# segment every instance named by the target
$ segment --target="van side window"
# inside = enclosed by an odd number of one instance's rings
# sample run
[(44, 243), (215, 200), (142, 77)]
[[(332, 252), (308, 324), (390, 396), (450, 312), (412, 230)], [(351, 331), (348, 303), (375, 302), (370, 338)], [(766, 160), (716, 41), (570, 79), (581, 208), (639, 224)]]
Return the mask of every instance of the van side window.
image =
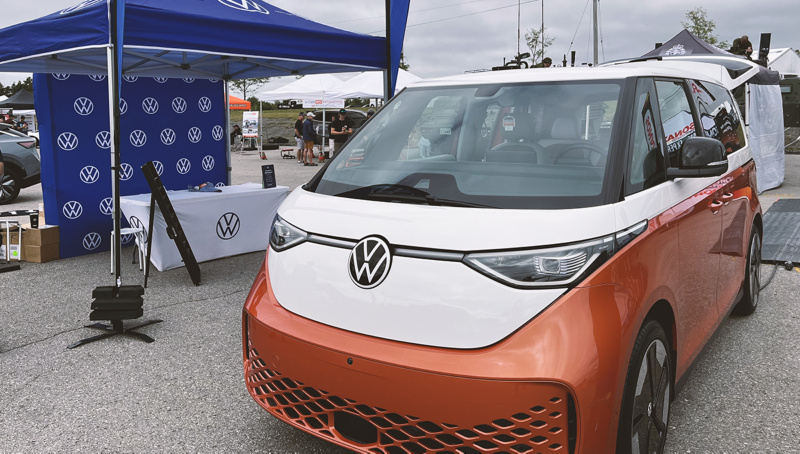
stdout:
[(656, 92), (653, 79), (641, 78), (637, 83), (634, 113), (634, 121), (630, 140), (631, 146), (628, 165), (628, 174), (625, 193), (629, 195), (654, 186), (665, 181), (665, 173), (662, 132), (657, 122), (654, 110), (656, 103)]
[(702, 126), (704, 136), (720, 140), (725, 147), (728, 153), (732, 153), (742, 148), (745, 144), (745, 137), (742, 122), (735, 107), (735, 101), (731, 99), (729, 92), (724, 88), (712, 83), (691, 80), (690, 85)]
[(668, 81), (656, 81), (659, 102), (659, 106), (670, 165), (678, 168), (678, 153), (682, 145), (687, 139), (696, 135), (694, 120), (688, 98), (682, 82)]

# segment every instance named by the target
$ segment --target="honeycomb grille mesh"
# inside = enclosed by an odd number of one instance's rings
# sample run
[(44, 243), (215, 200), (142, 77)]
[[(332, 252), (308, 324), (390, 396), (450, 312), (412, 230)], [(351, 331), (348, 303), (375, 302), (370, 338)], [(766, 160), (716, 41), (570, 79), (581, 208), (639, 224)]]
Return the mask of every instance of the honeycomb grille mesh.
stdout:
[[(471, 454), (481, 453), (508, 454), (566, 453), (568, 449), (568, 394), (555, 395), (546, 401), (511, 415), (504, 415), (473, 427), (463, 427), (453, 424), (429, 421), (414, 416), (397, 414), (391, 411), (339, 396), (284, 376), (279, 372), (268, 368), (255, 349), (249, 344), (249, 359), (245, 361), (245, 375), (248, 391), (259, 404), (275, 416), (291, 424), (324, 438), (331, 439), (361, 452), (379, 454), (419, 454), (424, 452)], [(334, 430), (333, 414), (341, 411), (349, 412), (368, 421), (377, 428), (377, 442), (365, 445), (353, 443)]]

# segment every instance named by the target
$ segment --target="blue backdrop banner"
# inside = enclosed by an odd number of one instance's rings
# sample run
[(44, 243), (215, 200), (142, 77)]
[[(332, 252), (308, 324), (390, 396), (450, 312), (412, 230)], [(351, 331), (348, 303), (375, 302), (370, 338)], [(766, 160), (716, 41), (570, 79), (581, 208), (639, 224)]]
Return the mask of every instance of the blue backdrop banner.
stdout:
[[(109, 250), (112, 225), (112, 182), (107, 77), (60, 74), (35, 74), (34, 79), (36, 108), (40, 126), (40, 148), (42, 164), (42, 184), (46, 222), (60, 226), (60, 253), (62, 258)], [(120, 192), (122, 196), (150, 192), (140, 167), (152, 159), (166, 188), (176, 190), (210, 181), (219, 187), (227, 180), (224, 82), (212, 79), (177, 79), (142, 77), (124, 77), (121, 89), (121, 149)], [(122, 238), (123, 246), (132, 244), (131, 236)]]

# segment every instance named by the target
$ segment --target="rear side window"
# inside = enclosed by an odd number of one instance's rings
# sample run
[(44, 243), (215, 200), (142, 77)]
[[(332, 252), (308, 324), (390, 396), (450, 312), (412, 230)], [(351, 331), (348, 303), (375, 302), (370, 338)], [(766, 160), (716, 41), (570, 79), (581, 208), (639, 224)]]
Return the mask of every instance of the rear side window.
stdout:
[(671, 166), (678, 167), (678, 153), (682, 145), (687, 139), (696, 135), (694, 120), (689, 101), (682, 82), (672, 81), (656, 81), (660, 110), (667, 150)]
[(712, 83), (696, 81), (690, 81), (691, 90), (697, 107), (704, 136), (713, 138), (721, 141), (729, 154), (742, 148), (745, 144), (745, 137), (742, 122), (735, 107), (735, 102), (725, 88)]
[(654, 109), (656, 104), (656, 93), (654, 80), (646, 78), (638, 79), (635, 100), (633, 126), (630, 139), (631, 147), (628, 165), (628, 177), (626, 183), (626, 196), (656, 185), (665, 181), (665, 171), (662, 134)]

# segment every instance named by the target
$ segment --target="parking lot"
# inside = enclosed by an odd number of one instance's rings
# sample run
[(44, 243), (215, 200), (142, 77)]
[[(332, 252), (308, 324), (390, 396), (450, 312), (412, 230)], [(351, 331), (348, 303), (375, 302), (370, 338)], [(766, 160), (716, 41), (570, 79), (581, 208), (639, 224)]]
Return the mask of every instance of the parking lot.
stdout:
[[(112, 283), (107, 252), (42, 264), (22, 263), (22, 270), (0, 275), (0, 428), (0, 452), (345, 452), (274, 420), (248, 396), (243, 380), (241, 338), (241, 307), (264, 255), (262, 251), (200, 264), (204, 284), (195, 288), (184, 269), (152, 273), (145, 299), (145, 319), (164, 320), (141, 330), (157, 340), (151, 345), (122, 335), (68, 351), (65, 346), (96, 333), (87, 328), (91, 289)], [(795, 335), (800, 329), (800, 272), (780, 270), (762, 296), (759, 309), (750, 317), (732, 316), (725, 322), (672, 405), (667, 452), (796, 452), (800, 431), (796, 423), (800, 415), (800, 343)], [(260, 182), (260, 164), (275, 163), (278, 184), (294, 188), (308, 180), (319, 167), (303, 167), (271, 150), (268, 161), (260, 161), (253, 151), (233, 158), (233, 183)], [(765, 211), (778, 198), (800, 198), (800, 155), (787, 155), (785, 185), (760, 196)], [(42, 199), (40, 186), (24, 190), (12, 208), (37, 208)], [(142, 274), (128, 260), (123, 267), (123, 284), (141, 284)]]

